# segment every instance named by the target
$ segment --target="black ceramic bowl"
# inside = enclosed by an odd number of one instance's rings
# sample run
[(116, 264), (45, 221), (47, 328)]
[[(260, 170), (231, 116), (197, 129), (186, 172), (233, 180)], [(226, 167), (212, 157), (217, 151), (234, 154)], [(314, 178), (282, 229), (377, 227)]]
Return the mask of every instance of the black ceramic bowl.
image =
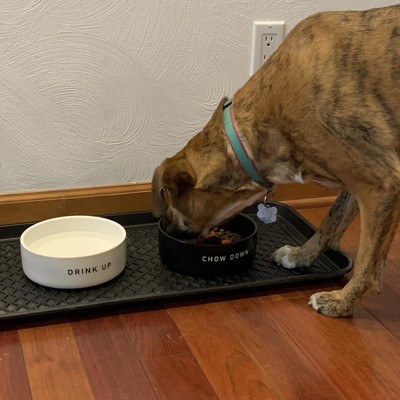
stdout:
[(243, 214), (240, 214), (219, 227), (225, 230), (238, 233), (243, 239), (233, 243), (224, 245), (206, 244), (197, 244), (189, 240), (183, 240), (172, 236), (165, 231), (163, 227), (163, 219), (160, 220), (158, 226), (158, 233), (159, 253), (162, 262), (171, 269), (187, 274), (196, 275), (224, 275), (242, 272), (251, 266), (255, 255), (257, 236), (257, 225), (251, 218)]

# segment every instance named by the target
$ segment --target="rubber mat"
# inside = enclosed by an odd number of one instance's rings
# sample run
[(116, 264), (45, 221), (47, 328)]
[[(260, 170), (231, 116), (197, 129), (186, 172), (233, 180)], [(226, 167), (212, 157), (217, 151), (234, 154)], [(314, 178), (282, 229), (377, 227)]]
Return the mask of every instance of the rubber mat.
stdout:
[[(330, 250), (320, 255), (310, 267), (287, 270), (275, 264), (269, 257), (275, 250), (286, 244), (301, 245), (314, 233), (315, 229), (294, 210), (282, 204), (274, 203), (278, 210), (278, 221), (268, 225), (258, 222), (258, 236), (256, 257), (251, 268), (244, 273), (222, 277), (194, 277), (171, 271), (161, 263), (158, 255), (157, 222), (149, 213), (138, 213), (113, 216), (108, 216), (125, 226), (127, 233), (127, 263), (124, 272), (112, 281), (93, 288), (73, 290), (50, 289), (33, 283), (23, 274), (20, 255), (19, 236), (29, 225), (0, 226), (0, 319), (30, 318), (36, 316), (107, 306), (167, 299), (173, 297), (177, 299), (200, 294), (204, 300), (208, 294), (223, 293), (256, 287), (265, 287), (305, 281), (325, 280), (342, 276), (351, 270), (352, 262), (343, 252)], [(255, 210), (247, 210), (250, 215)]]

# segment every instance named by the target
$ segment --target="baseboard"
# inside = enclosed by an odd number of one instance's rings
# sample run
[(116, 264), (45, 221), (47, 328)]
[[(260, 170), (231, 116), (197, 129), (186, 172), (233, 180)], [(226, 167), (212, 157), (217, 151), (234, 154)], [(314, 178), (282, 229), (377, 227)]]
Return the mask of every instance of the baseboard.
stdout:
[[(0, 195), (0, 225), (28, 222), (33, 222), (64, 215), (102, 215), (146, 211), (151, 210), (151, 185), (147, 183), (79, 189)], [(274, 199), (288, 204), (298, 209), (305, 208), (324, 207), (330, 205), (333, 201), (337, 192), (311, 184), (299, 185), (280, 185)]]
[(24, 222), (32, 222), (60, 216), (71, 215), (101, 215), (133, 212), (146, 211), (151, 209), (151, 189), (150, 184), (134, 184), (127, 185), (55, 191), (37, 192), (18, 194), (0, 196), (0, 225), (12, 224)]
[(302, 199), (282, 201), (284, 203), (290, 206), (295, 209), (302, 209), (321, 208), (328, 207), (332, 205), (335, 200), (337, 196), (329, 196), (325, 197), (305, 199)]

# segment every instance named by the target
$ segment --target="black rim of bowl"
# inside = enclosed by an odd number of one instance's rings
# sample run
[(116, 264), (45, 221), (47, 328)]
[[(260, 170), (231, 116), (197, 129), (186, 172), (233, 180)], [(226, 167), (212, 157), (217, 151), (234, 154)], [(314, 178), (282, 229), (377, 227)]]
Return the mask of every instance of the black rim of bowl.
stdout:
[[(162, 227), (163, 219), (164, 218), (160, 218), (158, 225), (160, 231), (167, 237), (185, 245), (190, 245), (198, 247), (225, 246), (229, 246), (230, 245), (211, 244), (193, 243), (188, 239), (184, 239), (178, 238), (170, 234)], [(237, 215), (217, 226), (220, 230), (224, 225), (228, 224), (233, 221), (238, 217), (243, 217), (251, 223), (253, 227), (252, 233), (243, 237), (239, 240), (231, 244), (240, 243), (247, 240), (254, 235), (258, 231), (258, 227), (254, 219), (242, 213), (237, 214)]]

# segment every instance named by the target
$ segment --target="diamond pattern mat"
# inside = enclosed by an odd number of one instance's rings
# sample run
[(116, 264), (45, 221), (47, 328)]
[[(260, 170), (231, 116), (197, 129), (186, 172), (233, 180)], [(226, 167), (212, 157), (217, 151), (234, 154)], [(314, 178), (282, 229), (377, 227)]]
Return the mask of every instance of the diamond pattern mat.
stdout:
[(342, 252), (328, 251), (320, 256), (311, 267), (288, 270), (278, 266), (270, 260), (271, 253), (285, 244), (302, 245), (313, 232), (313, 228), (294, 211), (283, 205), (279, 205), (279, 217), (276, 223), (265, 225), (260, 222), (258, 236), (256, 256), (252, 267), (244, 273), (222, 277), (197, 277), (185, 275), (167, 269), (159, 260), (157, 234), (157, 224), (150, 214), (144, 213), (112, 218), (125, 225), (127, 232), (127, 264), (123, 273), (112, 281), (93, 288), (73, 290), (50, 289), (33, 283), (23, 275), (20, 254), (19, 237), (7, 238), (7, 234), (0, 226), (0, 292), (0, 319), (30, 318), (35, 315), (52, 314), (113, 304), (121, 304), (200, 294), (204, 297), (206, 293), (226, 292), (243, 288), (260, 287), (297, 282), (339, 277), (350, 271), (352, 263)]

